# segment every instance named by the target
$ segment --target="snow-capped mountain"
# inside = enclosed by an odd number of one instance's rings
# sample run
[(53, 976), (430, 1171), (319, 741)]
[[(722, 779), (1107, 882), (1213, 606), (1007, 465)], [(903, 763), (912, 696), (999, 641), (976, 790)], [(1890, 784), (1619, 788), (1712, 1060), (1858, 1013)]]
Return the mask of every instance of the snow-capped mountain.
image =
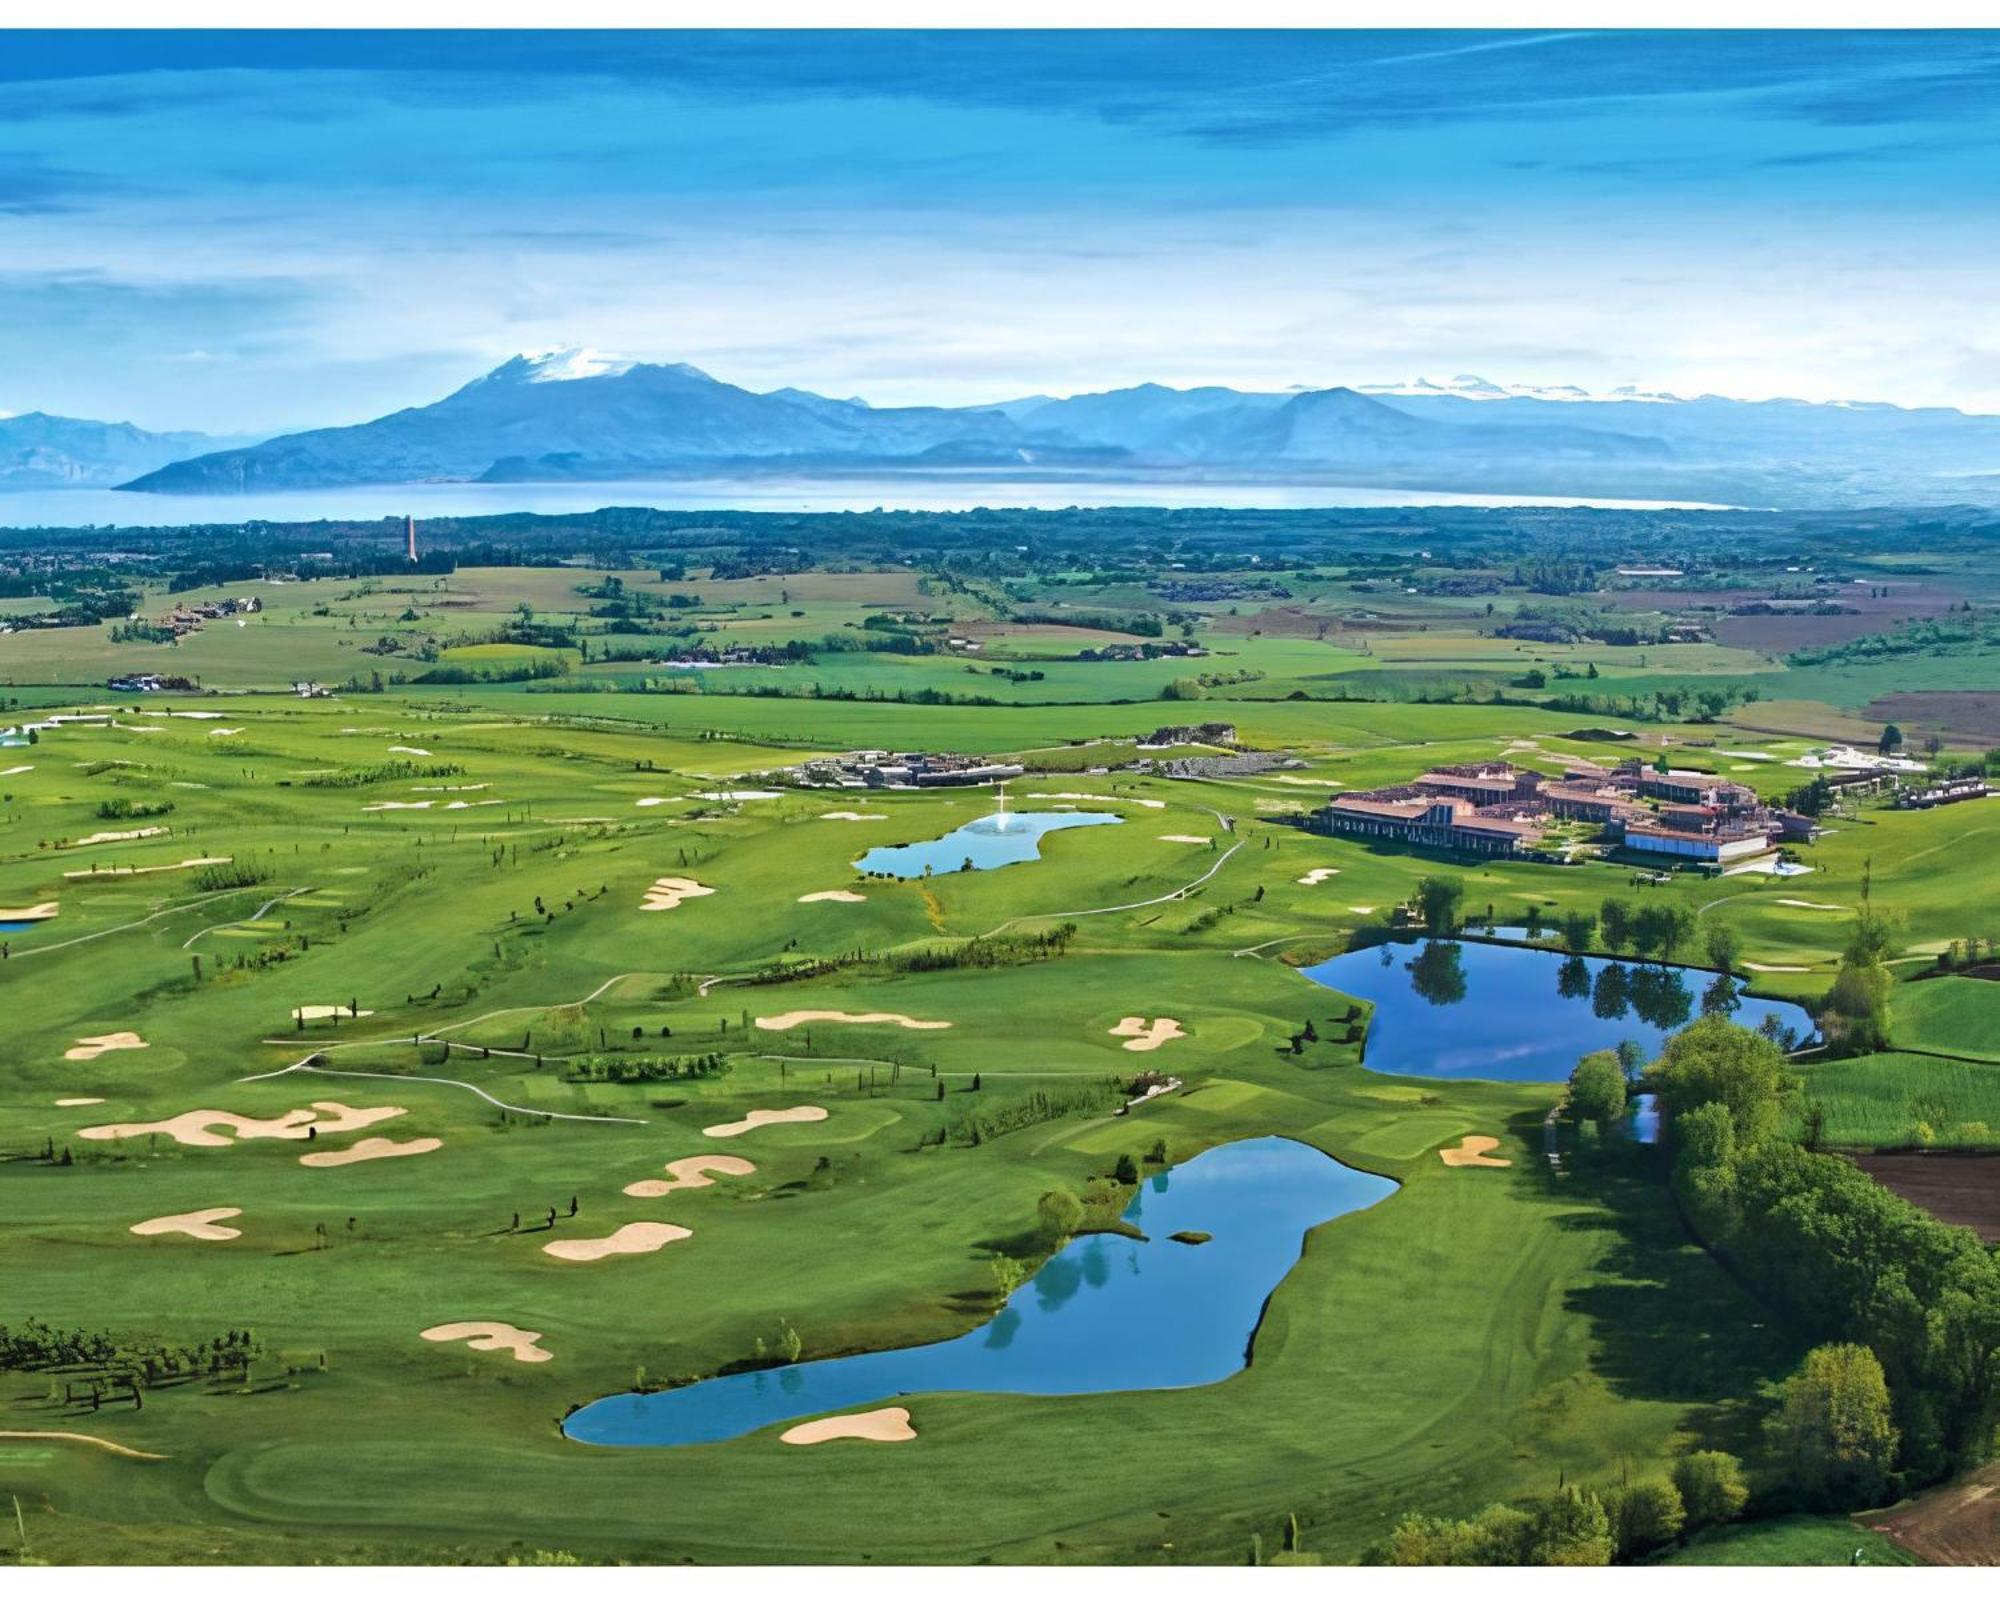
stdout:
[(1033, 396), (973, 407), (879, 407), (790, 387), (760, 393), (721, 381), (690, 365), (632, 362), (583, 348), (514, 357), (441, 400), (349, 427), (321, 429), (160, 465), (125, 486), (148, 492), (208, 492), (445, 480), (588, 481), (840, 471), (967, 471), (1203, 476), (1510, 493), (1799, 505), (1875, 500), (1935, 501), (1985, 498), (2000, 471), (2000, 419), (1947, 410), (1678, 396), (1628, 387), (1600, 394), (1569, 385), (1503, 385), (1470, 375), (1402, 384), (1261, 391), (1151, 384), (1064, 397)]
[(1444, 397), (1484, 401), (1500, 401), (1522, 398), (1561, 402), (1609, 402), (1622, 401), (1679, 404), (1682, 397), (1662, 391), (1648, 391), (1626, 384), (1601, 393), (1573, 385), (1500, 384), (1475, 375), (1463, 374), (1439, 382), (1423, 377), (1400, 383), (1363, 383), (1353, 386), (1360, 392), (1377, 396)]

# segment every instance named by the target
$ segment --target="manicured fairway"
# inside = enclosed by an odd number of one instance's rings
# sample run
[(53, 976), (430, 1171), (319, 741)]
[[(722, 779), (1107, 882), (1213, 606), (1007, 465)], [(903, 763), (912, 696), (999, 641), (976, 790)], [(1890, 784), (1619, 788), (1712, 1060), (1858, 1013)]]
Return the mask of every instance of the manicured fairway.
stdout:
[[(1614, 1142), (1556, 1174), (1542, 1156), (1556, 1085), (1400, 1080), (1360, 1067), (1341, 996), (1295, 970), (1386, 921), (1437, 861), (1304, 834), (1285, 820), (1333, 784), (1391, 781), (1419, 763), (1499, 754), (1559, 768), (1576, 720), (1531, 709), (1208, 702), (1303, 766), (1199, 783), (1061, 764), (1069, 739), (1129, 740), (1159, 724), (1159, 705), (927, 707), (686, 695), (546, 694), (510, 685), (301, 701), (255, 694), (119, 702), (106, 721), (48, 730), (0, 787), (0, 906), (59, 910), (4, 940), (0, 1324), (27, 1318), (180, 1345), (252, 1329), (254, 1361), (88, 1410), (39, 1373), (0, 1374), (0, 1424), (88, 1433), (167, 1458), (150, 1463), (65, 1443), (0, 1448), (0, 1493), (19, 1493), (34, 1551), (49, 1560), (485, 1559), (558, 1548), (589, 1559), (1239, 1562), (1296, 1514), (1313, 1553), (1352, 1559), (1407, 1510), (1460, 1514), (1567, 1479), (1599, 1483), (1693, 1443), (1752, 1452), (1769, 1388), (1799, 1352), (1683, 1232), (1649, 1150)], [(911, 1397), (912, 1441), (781, 1446), (774, 1431), (686, 1450), (599, 1450), (564, 1440), (560, 1417), (600, 1395), (703, 1377), (797, 1347), (806, 1358), (941, 1339), (978, 1327), (1042, 1256), (1037, 1201), (1061, 1185), (1105, 1226), (1129, 1199), (1120, 1158), (1145, 1175), (1225, 1141), (1279, 1133), (1401, 1184), (1380, 1204), (1317, 1229), (1267, 1309), (1243, 1372), (1205, 1388), (1064, 1398)], [(1824, 988), (1846, 918), (1780, 902), (1856, 903), (1864, 870), (1914, 946), (1959, 935), (1974, 817), (1888, 814), (1816, 845), (1803, 880), (1685, 879), (1640, 892), (1623, 868), (1453, 862), (1470, 911), (1508, 921), (1645, 893), (1730, 924), (1771, 994), (1809, 998)], [(864, 849), (942, 834), (990, 810), (986, 792), (755, 792), (801, 749), (876, 743), (1050, 753), (1009, 802), (1113, 810), (1125, 823), (1049, 834), (1036, 863), (903, 881), (857, 876)], [(1902, 1115), (1879, 1062), (1812, 1068), (1840, 1127), (1875, 1129)], [(1913, 1040), (1961, 1037), (1980, 1000), (1936, 980), (1902, 986)], [(470, 1322), (533, 1332), (542, 1361), (424, 1333)], [(724, 1153), (748, 1164), (657, 1193), (671, 1163)], [(134, 1226), (223, 1211), (230, 1239)], [(1494, 1138), (1501, 1167), (1445, 1164), (1466, 1136)], [(1118, 1116), (1146, 1071), (1181, 1087)]]

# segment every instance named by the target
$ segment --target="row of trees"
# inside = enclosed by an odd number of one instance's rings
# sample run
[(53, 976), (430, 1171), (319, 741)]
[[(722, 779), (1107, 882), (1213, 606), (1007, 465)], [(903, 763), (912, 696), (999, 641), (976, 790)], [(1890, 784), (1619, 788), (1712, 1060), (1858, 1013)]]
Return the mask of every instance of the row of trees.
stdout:
[(1697, 1451), (1674, 1460), (1668, 1477), (1593, 1489), (1565, 1483), (1552, 1494), (1514, 1505), (1500, 1503), (1465, 1521), (1407, 1514), (1384, 1541), (1370, 1549), (1363, 1559), (1372, 1564), (1400, 1566), (1600, 1566), (1644, 1556), (1696, 1531), (1735, 1520), (1750, 1498), (1740, 1461), (1724, 1452)]
[[(1814, 1353), (1788, 1396), (1785, 1418), (1794, 1487), (1804, 1499), (1833, 1503), (1878, 1502), (1884, 1491), (1929, 1482), (1987, 1457), (2000, 1419), (2000, 1261), (1968, 1230), (1947, 1226), (1883, 1188), (1848, 1161), (1802, 1148), (1783, 1135), (1784, 1107), (1796, 1083), (1775, 1043), (1719, 1018), (1702, 1018), (1671, 1040), (1646, 1077), (1669, 1109), (1677, 1147), (1672, 1185), (1695, 1233), (1787, 1314), (1799, 1330), (1836, 1348)], [(1879, 1366), (1886, 1403), (1876, 1405), (1874, 1369)]]

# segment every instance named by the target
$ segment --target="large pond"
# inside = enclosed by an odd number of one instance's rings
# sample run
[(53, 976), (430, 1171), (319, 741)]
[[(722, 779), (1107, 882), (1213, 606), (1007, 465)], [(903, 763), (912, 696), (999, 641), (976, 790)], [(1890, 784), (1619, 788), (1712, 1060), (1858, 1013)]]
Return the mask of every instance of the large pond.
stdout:
[[(1148, 1238), (1096, 1234), (1071, 1241), (1014, 1294), (991, 1323), (951, 1341), (730, 1375), (659, 1393), (613, 1395), (577, 1410), (562, 1425), (570, 1439), (602, 1445), (682, 1445), (723, 1440), (779, 1422), (886, 1403), (901, 1395), (955, 1391), (1065, 1395), (1196, 1386), (1222, 1380), (1243, 1367), (1265, 1302), (1300, 1256), (1305, 1231), (1332, 1218), (1371, 1206), (1395, 1190), (1393, 1181), (1349, 1168), (1301, 1142), (1271, 1136), (1219, 1146), (1144, 1182), (1123, 1215)], [(1212, 1234), (1208, 1244), (1179, 1243), (1169, 1236), (1182, 1230)]]
[(1580, 1056), (1633, 1039), (1652, 1057), (1668, 1036), (1708, 1009), (1721, 1009), (1743, 1027), (1771, 1025), (1802, 1043), (1815, 1033), (1810, 1016), (1797, 1004), (1748, 997), (1733, 982), (1723, 989), (1720, 974), (1647, 962), (1572, 955), (1545, 948), (1448, 940), (1391, 943), (1347, 953), (1303, 970), (1316, 982), (1374, 1005), (1365, 1048), (1365, 1065), (1384, 1072), (1422, 1076), (1556, 1082), (1566, 1078)]
[(869, 849), (854, 863), (863, 873), (881, 873), (907, 879), (967, 869), (982, 870), (1039, 859), (1041, 836), (1071, 828), (1121, 823), (1118, 814), (1079, 812), (1026, 812), (982, 817), (933, 840)]

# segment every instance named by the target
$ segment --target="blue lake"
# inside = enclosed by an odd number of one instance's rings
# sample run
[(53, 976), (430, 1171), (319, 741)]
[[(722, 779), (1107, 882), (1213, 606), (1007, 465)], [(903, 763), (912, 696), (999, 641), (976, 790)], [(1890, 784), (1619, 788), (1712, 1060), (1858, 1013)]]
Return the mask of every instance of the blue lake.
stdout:
[[(1389, 943), (1347, 953), (1303, 970), (1312, 981), (1373, 1004), (1364, 1057), (1366, 1066), (1382, 1072), (1434, 1077), (1553, 1082), (1565, 1079), (1581, 1055), (1634, 1039), (1651, 1058), (1666, 1038), (1724, 998), (1714, 985), (1720, 974), (1656, 963), (1574, 955), (1534, 946), (1427, 940)], [(1801, 1043), (1815, 1035), (1811, 1017), (1797, 1004), (1747, 997), (1731, 984), (1729, 1016), (1743, 1026), (1757, 1028), (1770, 1016)]]
[(883, 873), (906, 879), (959, 871), (969, 862), (975, 871), (1036, 860), (1040, 856), (1039, 841), (1044, 834), (1072, 828), (1121, 823), (1123, 819), (1115, 814), (1079, 812), (1030, 812), (980, 818), (931, 841), (871, 848), (854, 863), (863, 873)]
[(43, 926), (41, 920), (35, 921), (0, 921), (0, 935), (24, 933)]
[[(1069, 1395), (1196, 1386), (1220, 1381), (1244, 1367), (1264, 1304), (1300, 1256), (1305, 1232), (1324, 1221), (1373, 1205), (1395, 1190), (1393, 1181), (1350, 1168), (1297, 1141), (1269, 1136), (1220, 1146), (1144, 1182), (1123, 1215), (1149, 1239), (1097, 1234), (1071, 1241), (1013, 1294), (991, 1323), (950, 1341), (723, 1376), (661, 1393), (613, 1395), (579, 1409), (562, 1424), (568, 1438), (601, 1445), (681, 1445), (725, 1440), (781, 1421), (881, 1405), (908, 1394), (962, 1392)], [(1169, 1238), (1176, 1231), (1209, 1232), (1212, 1242), (1190, 1246)]]

